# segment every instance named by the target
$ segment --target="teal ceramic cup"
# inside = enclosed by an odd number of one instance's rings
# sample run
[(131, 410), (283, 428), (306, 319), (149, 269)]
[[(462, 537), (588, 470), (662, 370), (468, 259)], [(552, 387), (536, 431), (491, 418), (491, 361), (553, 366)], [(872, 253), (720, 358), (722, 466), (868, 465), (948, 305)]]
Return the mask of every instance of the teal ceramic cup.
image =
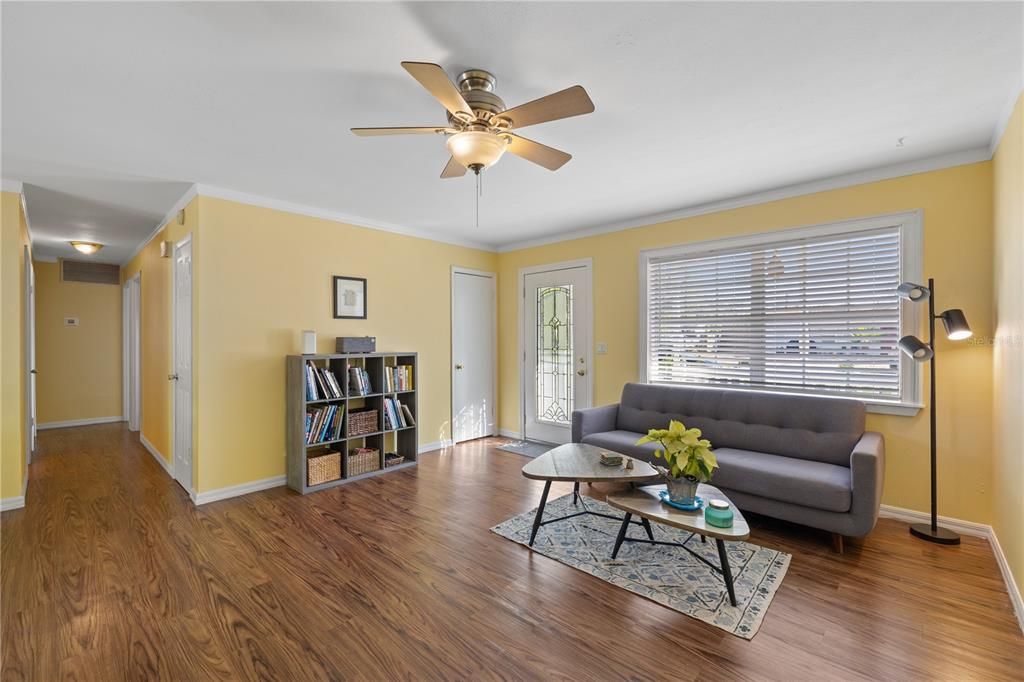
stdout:
[(728, 502), (718, 499), (710, 499), (705, 508), (705, 520), (707, 524), (718, 527), (731, 527), (733, 524), (733, 512)]

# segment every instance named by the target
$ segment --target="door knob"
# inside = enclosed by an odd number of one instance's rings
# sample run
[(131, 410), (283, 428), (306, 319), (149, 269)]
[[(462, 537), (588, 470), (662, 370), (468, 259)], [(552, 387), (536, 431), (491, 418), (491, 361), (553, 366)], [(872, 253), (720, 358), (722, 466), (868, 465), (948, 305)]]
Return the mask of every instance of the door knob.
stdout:
[(463, 368), (463, 364), (460, 363), (455, 365), (455, 369), (458, 370), (462, 370)]
[(179, 378), (178, 374), (174, 373), (176, 374), (169, 374), (168, 376), (168, 380), (175, 381), (177, 381)]
[(576, 371), (579, 376), (583, 376), (586, 374), (586, 370), (584, 369), (580, 369)]

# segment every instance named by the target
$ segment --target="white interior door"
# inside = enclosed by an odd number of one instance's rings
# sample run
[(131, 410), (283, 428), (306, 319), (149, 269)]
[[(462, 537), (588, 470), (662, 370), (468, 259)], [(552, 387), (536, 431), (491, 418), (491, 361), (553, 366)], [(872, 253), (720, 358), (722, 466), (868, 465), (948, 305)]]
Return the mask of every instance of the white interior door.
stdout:
[(452, 282), (452, 436), (455, 443), (495, 434), (496, 421), (495, 407), (496, 383), (496, 290), (494, 274), (462, 269), (453, 269)]
[(175, 245), (174, 256), (173, 308), (174, 318), (174, 373), (169, 377), (174, 383), (174, 477), (186, 490), (191, 492), (193, 475), (192, 470), (192, 277), (192, 251), (190, 237)]
[(25, 384), (26, 400), (27, 409), (26, 414), (27, 419), (26, 430), (28, 437), (25, 447), (25, 453), (26, 463), (31, 463), (33, 452), (36, 448), (37, 434), (36, 376), (35, 317), (35, 288), (34, 269), (27, 245), (23, 251), (25, 270), (25, 312), (26, 320), (25, 337), (26, 369), (28, 373)]
[(139, 273), (125, 283), (123, 299), (125, 332), (123, 336), (125, 359), (124, 365), (125, 379), (123, 383), (125, 393), (123, 402), (129, 430), (139, 432), (141, 419), (140, 390), (141, 381), (140, 350), (141, 324), (141, 273)]
[(591, 397), (591, 341), (591, 277), (589, 265), (523, 273), (522, 332), (523, 362), (522, 387), (524, 416), (523, 423), (524, 438), (554, 443), (565, 443), (571, 441), (571, 418), (573, 410), (590, 406)]

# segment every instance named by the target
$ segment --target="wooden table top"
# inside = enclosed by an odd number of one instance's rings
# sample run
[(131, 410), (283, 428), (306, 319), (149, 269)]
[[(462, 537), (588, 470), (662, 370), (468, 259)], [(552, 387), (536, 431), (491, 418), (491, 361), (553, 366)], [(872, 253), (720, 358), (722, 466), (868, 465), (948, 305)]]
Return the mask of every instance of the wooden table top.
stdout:
[(749, 538), (749, 526), (741, 513), (723, 493), (713, 486), (701, 483), (696, 494), (706, 502), (711, 499), (721, 499), (729, 502), (734, 515), (733, 526), (729, 528), (721, 528), (706, 523), (703, 509), (691, 512), (684, 511), (671, 507), (660, 500), (659, 495), (664, 486), (648, 487), (609, 494), (605, 501), (612, 507), (659, 523), (706, 536), (726, 540), (743, 540)]
[[(532, 460), (523, 467), (522, 472), (523, 476), (530, 479), (552, 481), (607, 482), (615, 481), (636, 482), (651, 481), (659, 476), (656, 470), (648, 463), (613, 451), (586, 444), (572, 443), (556, 447)], [(600, 455), (604, 452), (620, 455), (624, 459), (621, 466), (608, 466), (600, 464)], [(624, 467), (627, 460), (633, 460), (634, 469), (628, 469)]]

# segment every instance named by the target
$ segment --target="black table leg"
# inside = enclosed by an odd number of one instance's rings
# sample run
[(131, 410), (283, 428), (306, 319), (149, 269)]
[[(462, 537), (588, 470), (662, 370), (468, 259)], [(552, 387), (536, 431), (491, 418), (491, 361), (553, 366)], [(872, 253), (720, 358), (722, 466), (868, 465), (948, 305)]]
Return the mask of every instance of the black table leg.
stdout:
[(645, 530), (649, 540), (653, 541), (654, 539), (652, 528), (648, 519), (644, 517), (641, 517), (642, 524)]
[(615, 559), (624, 540), (631, 521), (631, 513), (625, 513), (624, 517), (613, 548), (612, 559)]
[(580, 482), (576, 481), (574, 484), (573, 497), (573, 504), (576, 505), (578, 501), (580, 494), (579, 492), (580, 488)]
[(542, 520), (544, 510), (551, 485), (551, 480), (545, 482), (540, 503), (536, 514), (529, 542), (529, 547), (533, 545), (534, 541)]
[(734, 591), (733, 580), (724, 542), (722, 539), (716, 539), (717, 548), (720, 560), (722, 573), (727, 589), (732, 606), (736, 607), (737, 603)]

